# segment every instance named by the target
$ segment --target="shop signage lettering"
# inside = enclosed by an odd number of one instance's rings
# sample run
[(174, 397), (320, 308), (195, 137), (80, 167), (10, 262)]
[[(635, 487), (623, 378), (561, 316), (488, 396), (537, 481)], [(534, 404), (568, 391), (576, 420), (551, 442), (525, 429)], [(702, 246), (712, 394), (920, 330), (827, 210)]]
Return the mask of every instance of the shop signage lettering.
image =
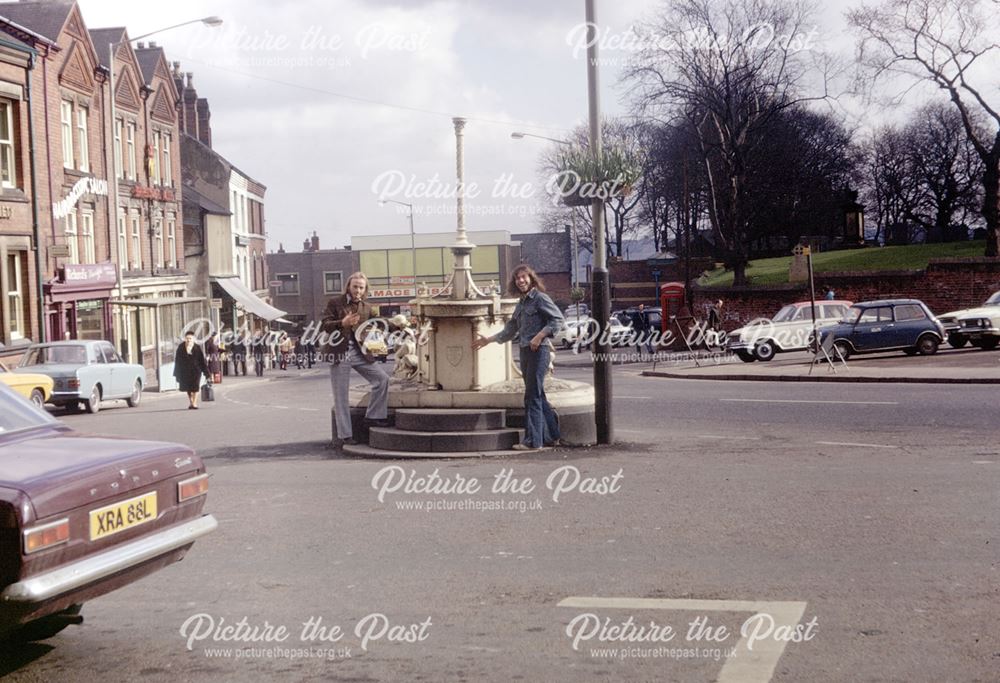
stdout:
[(100, 264), (68, 264), (64, 266), (64, 282), (83, 285), (90, 285), (101, 284), (112, 285), (117, 282), (116, 266), (112, 263), (102, 263)]
[(0, 206), (0, 219), (6, 220), (11, 218), (13, 211), (11, 207), (7, 206)]
[[(416, 296), (413, 287), (389, 287), (387, 288), (372, 288), (369, 294), (369, 298), (411, 297)], [(435, 296), (445, 291), (451, 289), (440, 285), (435, 286), (427, 286), (428, 296)]]
[(88, 194), (106, 196), (108, 195), (108, 184), (107, 180), (90, 177), (86, 177), (77, 181), (66, 197), (58, 202), (53, 202), (53, 213), (55, 218), (59, 219), (63, 218), (71, 212), (83, 195)]
[(175, 195), (173, 189), (161, 189), (150, 187), (137, 185), (132, 187), (131, 195), (133, 198), (148, 199), (159, 201), (175, 201)]

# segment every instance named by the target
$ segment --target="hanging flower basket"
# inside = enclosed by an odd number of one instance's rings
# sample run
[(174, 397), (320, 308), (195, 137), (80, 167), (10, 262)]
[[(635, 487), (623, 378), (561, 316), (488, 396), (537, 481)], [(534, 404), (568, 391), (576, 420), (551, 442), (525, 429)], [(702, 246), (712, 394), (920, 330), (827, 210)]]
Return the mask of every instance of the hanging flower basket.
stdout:
[(589, 150), (573, 147), (562, 154), (559, 159), (560, 169), (549, 186), (563, 203), (570, 206), (579, 206), (590, 205), (597, 199), (608, 201), (615, 197), (628, 195), (641, 176), (642, 162), (633, 155), (616, 148), (605, 149), (600, 159), (596, 158)]

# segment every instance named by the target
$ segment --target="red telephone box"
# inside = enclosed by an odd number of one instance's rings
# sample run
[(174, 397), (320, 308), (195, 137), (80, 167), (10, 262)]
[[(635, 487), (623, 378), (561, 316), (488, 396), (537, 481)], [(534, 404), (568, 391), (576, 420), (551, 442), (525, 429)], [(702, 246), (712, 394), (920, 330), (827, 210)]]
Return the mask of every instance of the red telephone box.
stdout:
[(681, 282), (668, 282), (660, 285), (661, 327), (661, 331), (666, 331), (671, 317), (677, 317), (685, 305), (685, 285)]

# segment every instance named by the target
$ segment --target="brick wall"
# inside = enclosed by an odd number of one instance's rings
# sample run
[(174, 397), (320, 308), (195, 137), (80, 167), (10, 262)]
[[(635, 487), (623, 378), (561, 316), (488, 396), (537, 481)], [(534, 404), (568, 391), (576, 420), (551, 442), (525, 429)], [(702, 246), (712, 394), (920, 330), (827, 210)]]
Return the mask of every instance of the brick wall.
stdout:
[[(933, 260), (925, 271), (888, 271), (876, 273), (820, 273), (815, 278), (816, 297), (821, 299), (832, 288), (837, 299), (857, 302), (893, 298), (920, 298), (935, 315), (979, 305), (994, 292), (1000, 290), (1000, 260), (978, 257)], [(806, 284), (790, 284), (768, 287), (694, 287), (694, 315), (703, 317), (708, 306), (717, 299), (724, 299), (723, 316), (724, 328), (732, 330), (755, 318), (772, 316), (782, 305), (809, 299), (809, 290)]]

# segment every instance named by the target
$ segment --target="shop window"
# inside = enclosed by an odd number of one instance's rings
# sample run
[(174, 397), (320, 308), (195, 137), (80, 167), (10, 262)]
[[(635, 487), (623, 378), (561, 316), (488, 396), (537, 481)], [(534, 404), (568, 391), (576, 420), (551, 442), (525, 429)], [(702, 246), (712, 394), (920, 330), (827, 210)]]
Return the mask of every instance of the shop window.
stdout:
[(77, 339), (100, 340), (105, 338), (104, 327), (104, 302), (100, 300), (83, 300), (78, 302), (76, 307)]

